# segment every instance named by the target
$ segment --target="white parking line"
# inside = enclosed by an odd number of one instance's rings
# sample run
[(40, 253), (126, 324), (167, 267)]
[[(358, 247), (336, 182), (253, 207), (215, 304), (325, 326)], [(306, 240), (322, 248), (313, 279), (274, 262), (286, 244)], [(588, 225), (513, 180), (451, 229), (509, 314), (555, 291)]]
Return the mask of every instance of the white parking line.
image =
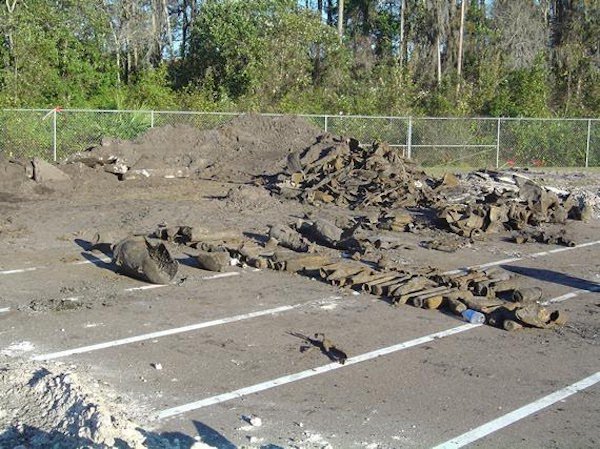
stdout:
[[(211, 321), (144, 334), (82, 347), (63, 351), (35, 356), (32, 360), (47, 360), (65, 357), (71, 355), (89, 352), (93, 351), (157, 338), (200, 329), (208, 327), (240, 321), (271, 314), (293, 310), (303, 306), (314, 304), (322, 303), (324, 300), (312, 301), (254, 312), (233, 316)], [(543, 305), (547, 305), (551, 303), (560, 302), (590, 292), (587, 290), (578, 290), (546, 301)], [(137, 289), (157, 287), (161, 287), (165, 285), (154, 285), (139, 287)], [(331, 302), (332, 298), (329, 298), (325, 301)], [(334, 297), (335, 300), (341, 297)]]
[(541, 305), (545, 306), (556, 303), (562, 302), (580, 295), (582, 294), (600, 292), (600, 287), (593, 287), (589, 289), (576, 289), (576, 290), (554, 298), (548, 300), (540, 303)]
[(45, 268), (43, 267), (29, 267), (31, 268), (16, 269), (0, 271), (0, 274), (4, 274), (5, 275), (21, 273), (34, 271), (40, 268)]
[(161, 411), (157, 415), (157, 419), (163, 419), (167, 418), (201, 408), (235, 399), (283, 385), (301, 380), (335, 370), (343, 368), (393, 353), (419, 345), (469, 330), (481, 326), (481, 324), (463, 324), (463, 325), (404, 342), (349, 358), (342, 364), (336, 362), (288, 375), (240, 389), (231, 392), (218, 395), (201, 400), (166, 409)]
[(600, 240), (598, 240), (577, 245), (573, 247), (562, 247), (536, 253), (496, 261), (454, 270), (447, 271), (441, 274), (448, 275), (453, 275), (473, 269), (482, 269), (514, 262), (525, 259), (531, 258), (533, 259), (556, 253), (578, 249), (600, 244)]
[(153, 289), (157, 288), (166, 287), (169, 285), (167, 284), (153, 284), (151, 285), (146, 285), (137, 287), (133, 287), (124, 289), (125, 292), (131, 292), (136, 291)]
[(245, 320), (258, 317), (289, 311), (305, 305), (313, 304), (319, 301), (311, 301), (294, 305), (287, 305), (233, 316), (184, 326), (115, 340), (105, 342), (57, 352), (39, 355), (32, 358), (32, 360), (48, 360), (60, 358), (76, 354), (80, 354), (94, 351), (158, 338), (206, 328)]
[(203, 280), (210, 280), (223, 278), (235, 276), (240, 275), (240, 272), (224, 272), (226, 273), (221, 273), (213, 275), (202, 277)]
[[(276, 379), (212, 397), (164, 410), (158, 413), (158, 419), (162, 419), (189, 411), (226, 401), (237, 398), (299, 380), (346, 366), (355, 363), (361, 362), (373, 358), (440, 338), (454, 333), (466, 331), (481, 326), (477, 325), (468, 324), (423, 337), (414, 340), (378, 350), (373, 351), (365, 354), (347, 359), (345, 365), (334, 363), (294, 374), (281, 377)], [(583, 293), (588, 293), (588, 291), (583, 290), (579, 290), (573, 293), (571, 297), (575, 297)], [(562, 297), (558, 297), (548, 301), (550, 302)]]
[(531, 415), (539, 411), (567, 398), (572, 395), (588, 388), (600, 382), (600, 371), (584, 379), (539, 399), (522, 407), (489, 422), (437, 446), (433, 449), (453, 449), (465, 446)]
[(88, 257), (90, 258), (89, 259), (78, 261), (72, 262), (69, 264), (74, 265), (80, 265), (91, 264), (100, 262), (105, 263), (111, 263), (112, 261), (111, 257), (105, 256), (97, 256), (93, 254), (87, 253), (85, 253), (87, 258)]

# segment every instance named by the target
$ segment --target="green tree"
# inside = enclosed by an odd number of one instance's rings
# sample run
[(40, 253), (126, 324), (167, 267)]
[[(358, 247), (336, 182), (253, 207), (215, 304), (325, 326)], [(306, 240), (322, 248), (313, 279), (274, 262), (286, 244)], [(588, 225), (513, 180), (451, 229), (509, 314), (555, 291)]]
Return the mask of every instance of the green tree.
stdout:
[(260, 99), (260, 104), (267, 106), (293, 94), (299, 94), (313, 86), (331, 81), (329, 74), (339, 69), (339, 63), (344, 64), (344, 51), (336, 36), (335, 30), (324, 24), (318, 16), (312, 12), (298, 7), (294, 0), (225, 0), (205, 3), (195, 23), (190, 42), (190, 53), (186, 69), (188, 77), (186, 81), (212, 91), (216, 99), (225, 97), (235, 99), (252, 97)]
[(101, 2), (97, 0), (82, 2), (63, 0), (52, 1), (32, 0), (25, 2), (15, 0), (0, 6), (0, 102), (6, 105), (40, 107), (53, 105), (76, 106), (87, 104), (102, 104), (102, 98), (114, 85), (117, 72), (105, 55), (108, 35), (107, 17), (102, 14)]

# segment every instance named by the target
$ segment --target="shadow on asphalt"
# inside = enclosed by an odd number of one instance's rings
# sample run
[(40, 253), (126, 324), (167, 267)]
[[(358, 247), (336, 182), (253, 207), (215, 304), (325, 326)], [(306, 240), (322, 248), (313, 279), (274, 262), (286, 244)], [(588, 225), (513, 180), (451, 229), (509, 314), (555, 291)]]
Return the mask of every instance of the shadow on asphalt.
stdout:
[[(47, 448), (73, 449), (90, 448), (100, 448), (106, 446), (96, 443), (88, 438), (66, 435), (57, 431), (46, 431), (29, 425), (25, 425), (20, 428), (10, 427), (0, 432), (0, 447)], [(144, 446), (148, 449), (190, 449), (198, 440), (180, 432), (168, 432), (160, 433), (137, 429), (146, 439)], [(198, 421), (193, 421), (202, 442), (215, 448), (222, 449), (235, 449), (238, 447), (216, 430)], [(117, 449), (131, 449), (131, 446), (124, 441), (117, 438), (113, 447)], [(262, 448), (276, 449), (280, 446), (268, 445)]]
[(521, 275), (530, 277), (539, 280), (563, 285), (571, 288), (596, 292), (600, 291), (600, 283), (572, 276), (552, 270), (526, 267), (505, 265), (501, 265), (502, 268), (508, 271)]
[(87, 260), (91, 263), (100, 268), (106, 269), (110, 271), (115, 272), (117, 271), (117, 268), (115, 264), (111, 262), (106, 262), (103, 260), (92, 254), (90, 254), (86, 252), (82, 252), (81, 254), (83, 258)]

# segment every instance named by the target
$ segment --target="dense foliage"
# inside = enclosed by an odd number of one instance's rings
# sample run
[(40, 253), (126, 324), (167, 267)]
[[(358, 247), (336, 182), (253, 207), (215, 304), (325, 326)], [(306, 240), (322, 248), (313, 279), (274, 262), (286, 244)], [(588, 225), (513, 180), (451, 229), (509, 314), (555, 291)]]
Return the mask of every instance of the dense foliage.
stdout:
[(597, 116), (600, 111), (600, 0), (203, 0), (4, 0), (0, 5), (0, 107), (61, 107), (284, 111), (289, 112), (404, 115)]

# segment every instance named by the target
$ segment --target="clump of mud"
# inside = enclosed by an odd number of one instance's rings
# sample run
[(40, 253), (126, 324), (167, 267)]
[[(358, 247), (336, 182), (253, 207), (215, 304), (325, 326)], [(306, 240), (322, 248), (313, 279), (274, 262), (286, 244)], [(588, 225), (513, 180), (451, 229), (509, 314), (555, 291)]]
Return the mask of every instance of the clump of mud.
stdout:
[(255, 212), (261, 210), (272, 209), (281, 205), (280, 201), (271, 195), (269, 191), (261, 187), (249, 185), (241, 185), (230, 189), (224, 199), (224, 203), (227, 207), (238, 211), (239, 212), (250, 211)]

